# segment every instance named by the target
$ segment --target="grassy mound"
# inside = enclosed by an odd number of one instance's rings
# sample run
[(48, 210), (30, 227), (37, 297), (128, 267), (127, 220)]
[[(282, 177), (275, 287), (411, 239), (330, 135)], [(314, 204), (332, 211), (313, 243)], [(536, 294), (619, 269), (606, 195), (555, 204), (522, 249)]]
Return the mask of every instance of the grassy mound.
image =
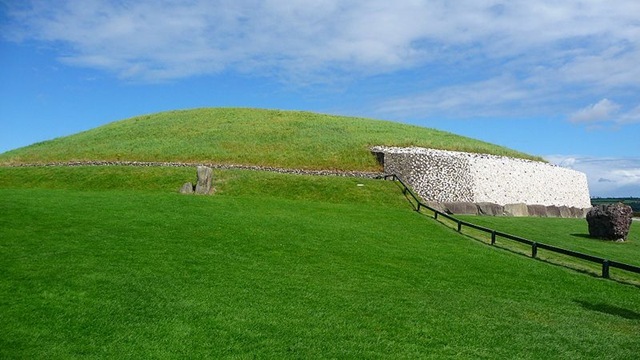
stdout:
[[(181, 184), (196, 177), (193, 168), (82, 166), (0, 168), (0, 358), (159, 358), (635, 358), (640, 351), (640, 293), (637, 286), (616, 283), (483, 245), (412, 210), (394, 183), (364, 179), (306, 176), (237, 170), (215, 170), (215, 196), (187, 196), (176, 193)], [(378, 167), (367, 148), (371, 145), (420, 146), (521, 156), (506, 149), (443, 132), (387, 122), (304, 113), (241, 109), (204, 109), (157, 114), (113, 123), (87, 132), (34, 145), (0, 155), (0, 163), (101, 160), (213, 162), (317, 169), (374, 170)], [(528, 238), (543, 239), (553, 231), (578, 233), (575, 219), (571, 222), (525, 224)], [(519, 224), (503, 222), (500, 228)]]
[(368, 171), (377, 170), (379, 166), (369, 152), (370, 146), (377, 145), (399, 146), (416, 146), (527, 158), (533, 157), (503, 147), (437, 130), (392, 122), (359, 118), (326, 115), (306, 112), (228, 108), (207, 108), (190, 110), (166, 112), (123, 120), (70, 136), (43, 142), (0, 154), (0, 164), (32, 163), (103, 160), (205, 162), (225, 164), (272, 166), (291, 168), (316, 169), (355, 170)]

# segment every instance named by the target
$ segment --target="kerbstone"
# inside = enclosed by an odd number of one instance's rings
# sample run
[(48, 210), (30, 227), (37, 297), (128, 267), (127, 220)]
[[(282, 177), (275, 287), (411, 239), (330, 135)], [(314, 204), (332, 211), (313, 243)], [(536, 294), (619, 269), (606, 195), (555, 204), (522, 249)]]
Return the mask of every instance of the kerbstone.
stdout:
[(485, 202), (476, 204), (477, 205), (479, 214), (481, 215), (500, 216), (505, 214), (505, 211), (504, 206), (498, 204), (492, 203)]
[(547, 210), (546, 206), (537, 204), (533, 204), (531, 205), (527, 205), (528, 213), (529, 216), (536, 217), (547, 217)]
[(515, 204), (508, 204), (504, 205), (505, 213), (511, 216), (520, 217), (524, 217), (529, 215), (529, 211), (527, 205), (523, 203), (519, 203)]
[(446, 208), (446, 212), (450, 214), (467, 215), (478, 215), (478, 208), (475, 203), (463, 202), (447, 202), (442, 204)]

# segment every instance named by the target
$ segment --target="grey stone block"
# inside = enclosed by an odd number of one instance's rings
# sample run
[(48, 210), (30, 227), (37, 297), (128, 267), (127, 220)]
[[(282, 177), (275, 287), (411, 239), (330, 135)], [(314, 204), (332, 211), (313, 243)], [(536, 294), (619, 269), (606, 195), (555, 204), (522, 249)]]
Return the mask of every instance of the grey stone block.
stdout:
[(518, 203), (516, 204), (508, 204), (504, 206), (505, 213), (511, 216), (521, 217), (528, 216), (529, 216), (529, 213), (527, 205), (523, 203)]
[(504, 206), (502, 206), (498, 204), (486, 202), (482, 202), (477, 204), (479, 214), (482, 215), (497, 216), (501, 216), (505, 214)]
[(557, 206), (551, 205), (553, 206), (547, 206), (546, 209), (546, 213), (547, 217), (561, 217), (561, 212), (559, 207)]
[(547, 210), (546, 206), (542, 205), (538, 205), (534, 204), (535, 205), (527, 205), (528, 211), (529, 216), (534, 217), (546, 217), (547, 215), (546, 210), (547, 212)]
[(446, 208), (446, 212), (450, 214), (469, 215), (478, 215), (478, 208), (475, 203), (465, 202), (447, 202), (442, 204)]

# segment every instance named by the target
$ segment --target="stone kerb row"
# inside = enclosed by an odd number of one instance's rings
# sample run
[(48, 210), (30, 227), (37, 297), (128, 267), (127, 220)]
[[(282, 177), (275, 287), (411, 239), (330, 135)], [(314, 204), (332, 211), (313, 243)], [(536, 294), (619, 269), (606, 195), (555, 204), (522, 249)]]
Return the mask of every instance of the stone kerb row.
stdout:
[[(564, 216), (572, 212), (576, 215), (584, 216), (582, 209), (591, 207), (586, 175), (580, 172), (540, 162), (485, 154), (477, 154), (421, 148), (378, 147), (370, 149), (383, 164), (385, 173), (394, 173), (402, 178), (426, 201), (438, 203), (473, 203), (477, 204), (488, 203), (510, 208), (505, 213), (540, 216), (554, 216), (557, 212)], [(527, 209), (517, 209), (518, 204), (524, 205)], [(543, 212), (543, 207), (550, 208)], [(565, 210), (573, 208), (581, 210)]]
[(0, 165), (8, 167), (53, 167), (57, 166), (66, 167), (89, 166), (121, 166), (144, 167), (193, 167), (204, 166), (220, 170), (229, 170), (233, 169), (272, 172), (278, 173), (302, 175), (331, 176), (345, 177), (368, 178), (373, 179), (382, 177), (383, 173), (379, 172), (352, 171), (332, 170), (314, 170), (302, 169), (284, 168), (265, 166), (230, 164), (200, 163), (180, 162), (155, 162), (133, 161), (69, 161), (67, 162), (29, 163), (12, 164)]

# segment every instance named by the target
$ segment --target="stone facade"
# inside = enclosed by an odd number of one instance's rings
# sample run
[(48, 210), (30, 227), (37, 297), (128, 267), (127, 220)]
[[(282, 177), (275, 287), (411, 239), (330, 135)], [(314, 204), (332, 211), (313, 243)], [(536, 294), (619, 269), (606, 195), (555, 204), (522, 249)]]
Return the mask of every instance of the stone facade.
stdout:
[(373, 147), (372, 151), (383, 163), (385, 173), (398, 175), (410, 185), (424, 200), (442, 203), (458, 202), (491, 203), (504, 206), (510, 204), (521, 204), (576, 208), (582, 209), (591, 207), (586, 175), (580, 172), (541, 162), (484, 154), (479, 154), (419, 148)]

